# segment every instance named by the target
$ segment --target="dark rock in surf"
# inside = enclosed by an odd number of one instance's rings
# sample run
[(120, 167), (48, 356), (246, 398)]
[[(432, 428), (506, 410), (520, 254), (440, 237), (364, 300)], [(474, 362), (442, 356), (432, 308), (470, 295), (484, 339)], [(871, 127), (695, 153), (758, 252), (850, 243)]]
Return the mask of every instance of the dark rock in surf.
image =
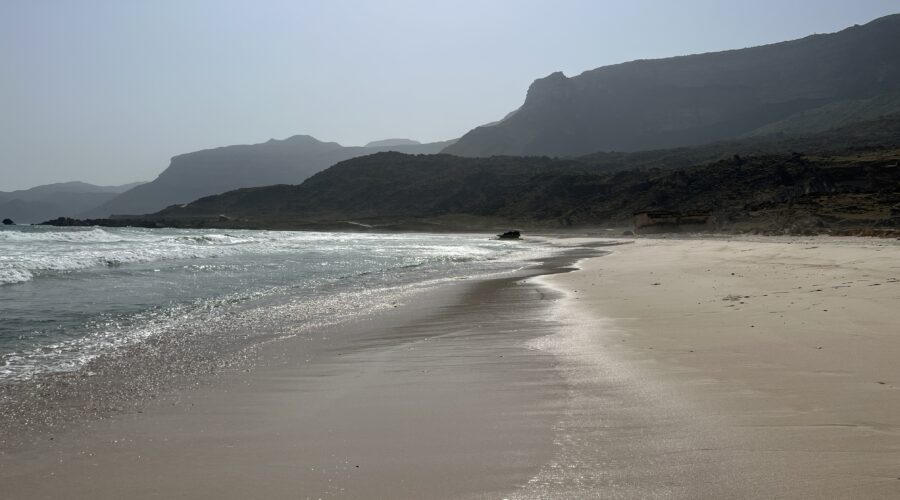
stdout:
[(511, 230), (498, 235), (497, 234), (498, 239), (520, 239), (521, 235), (519, 231), (515, 230)]
[(8, 218), (2, 220), (3, 225), (15, 225), (15, 222), (12, 220)]

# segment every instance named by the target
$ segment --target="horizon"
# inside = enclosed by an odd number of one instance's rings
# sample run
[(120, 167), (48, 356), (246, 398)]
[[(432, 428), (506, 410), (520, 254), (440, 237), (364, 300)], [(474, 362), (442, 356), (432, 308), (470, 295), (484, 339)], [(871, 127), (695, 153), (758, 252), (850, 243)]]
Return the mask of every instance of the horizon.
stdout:
[[(570, 77), (600, 67), (642, 59), (655, 59), (757, 46), (837, 31), (897, 12), (892, 2), (870, 1), (860, 5), (808, 2), (786, 6), (769, 1), (747, 6), (722, 6), (709, 1), (673, 6), (657, 0), (634, 5), (572, 1), (553, 6), (531, 3), (496, 2), (484, 7), (472, 2), (423, 6), (412, 2), (343, 2), (324, 5), (268, 2), (264, 6), (194, 2), (190, 4), (117, 5), (95, 2), (82, 6), (11, 3), (0, 7), (3, 41), (0, 57), (15, 74), (0, 83), (7, 119), (3, 121), (0, 191), (13, 191), (50, 183), (79, 181), (106, 186), (153, 180), (177, 154), (237, 144), (253, 144), (302, 134), (352, 147), (390, 138), (407, 138), (424, 143), (455, 139), (477, 126), (498, 120), (521, 105), (530, 82), (559, 70)], [(377, 56), (360, 57), (364, 48)]]

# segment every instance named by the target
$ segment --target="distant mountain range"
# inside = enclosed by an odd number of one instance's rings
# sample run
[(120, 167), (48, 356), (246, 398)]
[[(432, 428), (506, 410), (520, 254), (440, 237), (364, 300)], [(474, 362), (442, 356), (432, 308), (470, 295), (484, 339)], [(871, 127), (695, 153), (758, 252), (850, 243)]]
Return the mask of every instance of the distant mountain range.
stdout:
[(155, 212), (169, 205), (186, 203), (201, 197), (241, 188), (279, 184), (297, 184), (314, 174), (340, 161), (383, 151), (395, 151), (410, 154), (435, 154), (454, 142), (448, 141), (423, 144), (407, 139), (395, 139), (375, 142), (363, 147), (346, 147), (334, 142), (323, 142), (307, 135), (297, 135), (284, 140), (272, 140), (259, 144), (230, 146), (193, 152), (173, 157), (169, 166), (153, 181), (134, 188), (92, 209), (87, 215), (93, 217), (105, 217), (118, 214), (143, 214)]
[(751, 48), (654, 60), (641, 60), (590, 70), (570, 79), (558, 72), (536, 81), (529, 88), (524, 104), (501, 121), (474, 129), (442, 152), (463, 156), (522, 155), (577, 156), (600, 151), (635, 151), (695, 145), (742, 137), (782, 132), (811, 133), (900, 111), (900, 15), (891, 15), (835, 33), (811, 36), (798, 40)]
[(399, 146), (411, 146), (422, 145), (419, 141), (401, 138), (395, 138), (369, 142), (363, 147), (370, 148), (392, 147)]
[(798, 230), (900, 228), (900, 113), (880, 119), (804, 136), (767, 136), (687, 148), (631, 153), (600, 153), (572, 159), (497, 156), (486, 158), (381, 153), (344, 161), (311, 177), (300, 185), (282, 185), (242, 189), (203, 198), (183, 206), (173, 206), (145, 219), (169, 225), (236, 227), (324, 227), (345, 224), (407, 224), (430, 219), (433, 228), (450, 227), (456, 221), (481, 221), (562, 227), (574, 225), (628, 224), (635, 210), (703, 210), (736, 227), (772, 230), (785, 226)]
[(99, 186), (78, 181), (43, 185), (28, 189), (8, 192), (0, 192), (0, 218), (8, 218), (20, 224), (34, 223), (61, 216), (75, 217), (87, 215), (90, 210), (143, 183), (132, 183), (119, 186)]
[(704, 210), (736, 227), (873, 228), (900, 226), (900, 17), (892, 15), (836, 33), (752, 48), (656, 60), (643, 60), (599, 68), (569, 79), (559, 72), (532, 83), (523, 106), (497, 122), (474, 129), (455, 142), (423, 144), (407, 139), (389, 139), (354, 148), (301, 136), (254, 145), (232, 146), (179, 155), (155, 181), (130, 189), (89, 213), (95, 217), (140, 213), (148, 216), (74, 223), (173, 225), (231, 227), (329, 227), (342, 224), (395, 224), (401, 220), (492, 220), (554, 226), (624, 223), (638, 210)]

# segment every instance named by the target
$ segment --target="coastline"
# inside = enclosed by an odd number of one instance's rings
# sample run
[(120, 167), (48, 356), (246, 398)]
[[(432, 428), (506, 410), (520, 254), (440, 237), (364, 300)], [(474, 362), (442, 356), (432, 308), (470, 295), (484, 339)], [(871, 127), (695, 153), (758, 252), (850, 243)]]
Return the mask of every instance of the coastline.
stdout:
[(15, 498), (330, 498), (824, 498), (896, 498), (900, 493), (900, 400), (896, 396), (900, 381), (897, 303), (900, 299), (900, 243), (886, 240), (818, 237), (693, 237), (604, 240), (594, 237), (544, 237), (569, 250), (545, 263), (508, 276), (445, 285), (416, 297), (404, 306), (347, 324), (320, 328), (313, 336), (272, 341), (253, 354), (253, 364), (114, 415), (88, 421), (58, 434), (44, 434), (26, 449), (0, 451), (0, 473), (5, 493)]
[(567, 271), (570, 262), (598, 251), (578, 248), (511, 275), (442, 286), (411, 299), (405, 306), (346, 324), (317, 329), (315, 335), (277, 340), (266, 344), (253, 354), (253, 363), (110, 414), (93, 415), (57, 430), (43, 428), (21, 446), (0, 452), (0, 469), (5, 493), (16, 498), (122, 498), (188, 497), (193, 498), (292, 498), (396, 496), (426, 498), (471, 498), (504, 496), (532, 477), (553, 452), (554, 429), (564, 394), (553, 357), (526, 347), (527, 341), (553, 331), (554, 325), (546, 316), (550, 295), (523, 280), (532, 275)]

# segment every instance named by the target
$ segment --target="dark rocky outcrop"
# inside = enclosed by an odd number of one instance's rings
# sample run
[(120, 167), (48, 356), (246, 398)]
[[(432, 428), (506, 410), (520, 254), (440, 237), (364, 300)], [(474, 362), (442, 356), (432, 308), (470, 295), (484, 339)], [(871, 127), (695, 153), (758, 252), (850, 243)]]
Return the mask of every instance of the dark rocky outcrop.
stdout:
[(641, 60), (594, 69), (570, 78), (558, 72), (533, 82), (523, 105), (498, 123), (475, 128), (443, 152), (463, 156), (520, 155), (578, 156), (598, 151), (634, 151), (695, 145), (752, 135), (784, 132), (810, 133), (895, 112), (900, 106), (900, 15), (892, 15), (833, 34), (811, 36), (798, 40), (751, 48), (654, 60)]
[(520, 231), (516, 230), (510, 230), (512, 231), (507, 231), (498, 235), (497, 234), (498, 239), (511, 240), (515, 240), (520, 239), (521, 235)]
[(12, 219), (6, 218), (2, 221), (3, 226), (4, 225), (15, 225), (15, 223)]
[(42, 222), (38, 225), (44, 225), (64, 227), (88, 227), (92, 226), (113, 227), (136, 227), (151, 228), (172, 227), (174, 226), (163, 221), (144, 219), (78, 219), (66, 217), (60, 217), (55, 219)]

